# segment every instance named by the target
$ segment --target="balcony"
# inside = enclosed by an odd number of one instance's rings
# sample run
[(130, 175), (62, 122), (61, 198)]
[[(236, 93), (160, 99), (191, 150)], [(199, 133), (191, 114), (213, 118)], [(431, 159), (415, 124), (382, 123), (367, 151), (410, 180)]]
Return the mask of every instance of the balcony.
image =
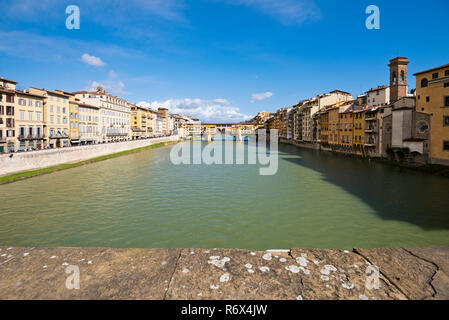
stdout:
[(21, 141), (32, 140), (42, 140), (44, 137), (41, 135), (19, 135), (18, 139)]
[(365, 132), (370, 133), (376, 133), (378, 129), (377, 128), (376, 126), (369, 126), (365, 128)]
[(107, 133), (106, 136), (111, 137), (115, 137), (128, 136), (128, 133)]
[(69, 134), (63, 133), (50, 133), (49, 138), (52, 139), (65, 139), (69, 138)]

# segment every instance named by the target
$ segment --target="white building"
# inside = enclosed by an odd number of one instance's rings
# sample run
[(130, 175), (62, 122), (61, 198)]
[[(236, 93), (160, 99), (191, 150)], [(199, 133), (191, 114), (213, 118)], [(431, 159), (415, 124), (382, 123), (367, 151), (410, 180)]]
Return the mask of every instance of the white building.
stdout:
[(378, 86), (377, 88), (373, 88), (368, 91), (367, 94), (367, 105), (370, 107), (382, 106), (389, 105), (390, 103), (390, 87), (386, 86)]
[(100, 142), (102, 143), (131, 140), (132, 135), (130, 123), (131, 112), (130, 109), (130, 103), (123, 99), (111, 95), (104, 91), (102, 87), (98, 87), (96, 92), (89, 92), (85, 91), (75, 92), (72, 94), (83, 103), (99, 107), (99, 124)]

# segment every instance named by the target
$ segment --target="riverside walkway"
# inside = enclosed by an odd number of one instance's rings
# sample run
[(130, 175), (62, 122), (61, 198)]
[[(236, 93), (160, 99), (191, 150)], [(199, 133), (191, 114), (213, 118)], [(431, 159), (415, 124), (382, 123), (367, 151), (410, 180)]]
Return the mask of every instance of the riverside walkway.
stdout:
[[(229, 299), (233, 300), (260, 299), (274, 300), (341, 299), (371, 300), (378, 299), (449, 299), (449, 247), (374, 249), (370, 250), (358, 249), (351, 251), (311, 249), (298, 249), (271, 251), (254, 251), (231, 249), (119, 249), (97, 248), (42, 248), (0, 247), (0, 299), (213, 299)], [(79, 289), (74, 287), (75, 269), (79, 269)]]

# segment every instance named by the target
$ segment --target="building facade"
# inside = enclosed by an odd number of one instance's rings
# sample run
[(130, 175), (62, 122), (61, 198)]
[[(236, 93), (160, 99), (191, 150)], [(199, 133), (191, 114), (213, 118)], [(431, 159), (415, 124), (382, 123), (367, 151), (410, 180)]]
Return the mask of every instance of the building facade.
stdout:
[(16, 149), (16, 141), (15, 118), (15, 96), (16, 86), (17, 82), (3, 78), (0, 78), (0, 153), (5, 153), (14, 152)]
[(28, 91), (16, 91), (16, 106), (15, 110), (17, 115), (15, 121), (18, 144), (16, 146), (16, 150), (41, 150), (44, 146), (44, 96), (32, 94)]
[(430, 162), (440, 164), (449, 165), (449, 64), (416, 73), (416, 95), (417, 111), (426, 113), (430, 115)]
[(132, 136), (131, 125), (131, 112), (130, 104), (124, 99), (111, 95), (105, 91), (102, 87), (98, 87), (96, 92), (81, 91), (73, 93), (81, 102), (90, 105), (95, 106), (99, 108), (99, 136), (100, 143), (105, 143), (131, 140)]

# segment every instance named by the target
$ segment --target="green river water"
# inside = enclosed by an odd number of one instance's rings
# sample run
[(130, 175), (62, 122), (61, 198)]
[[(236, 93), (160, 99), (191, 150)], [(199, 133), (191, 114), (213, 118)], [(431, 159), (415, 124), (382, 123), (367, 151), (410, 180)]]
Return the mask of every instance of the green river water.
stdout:
[(238, 248), (260, 250), (298, 247), (307, 248), (338, 248), (342, 249), (405, 246), (449, 245), (449, 179), (377, 163), (283, 145), (279, 145), (279, 170), (275, 176), (259, 176), (259, 165), (173, 165), (169, 159), (172, 146), (154, 149), (0, 186), (1, 201), (0, 210), (0, 245), (21, 246), (74, 246), (158, 248), (167, 247)]

